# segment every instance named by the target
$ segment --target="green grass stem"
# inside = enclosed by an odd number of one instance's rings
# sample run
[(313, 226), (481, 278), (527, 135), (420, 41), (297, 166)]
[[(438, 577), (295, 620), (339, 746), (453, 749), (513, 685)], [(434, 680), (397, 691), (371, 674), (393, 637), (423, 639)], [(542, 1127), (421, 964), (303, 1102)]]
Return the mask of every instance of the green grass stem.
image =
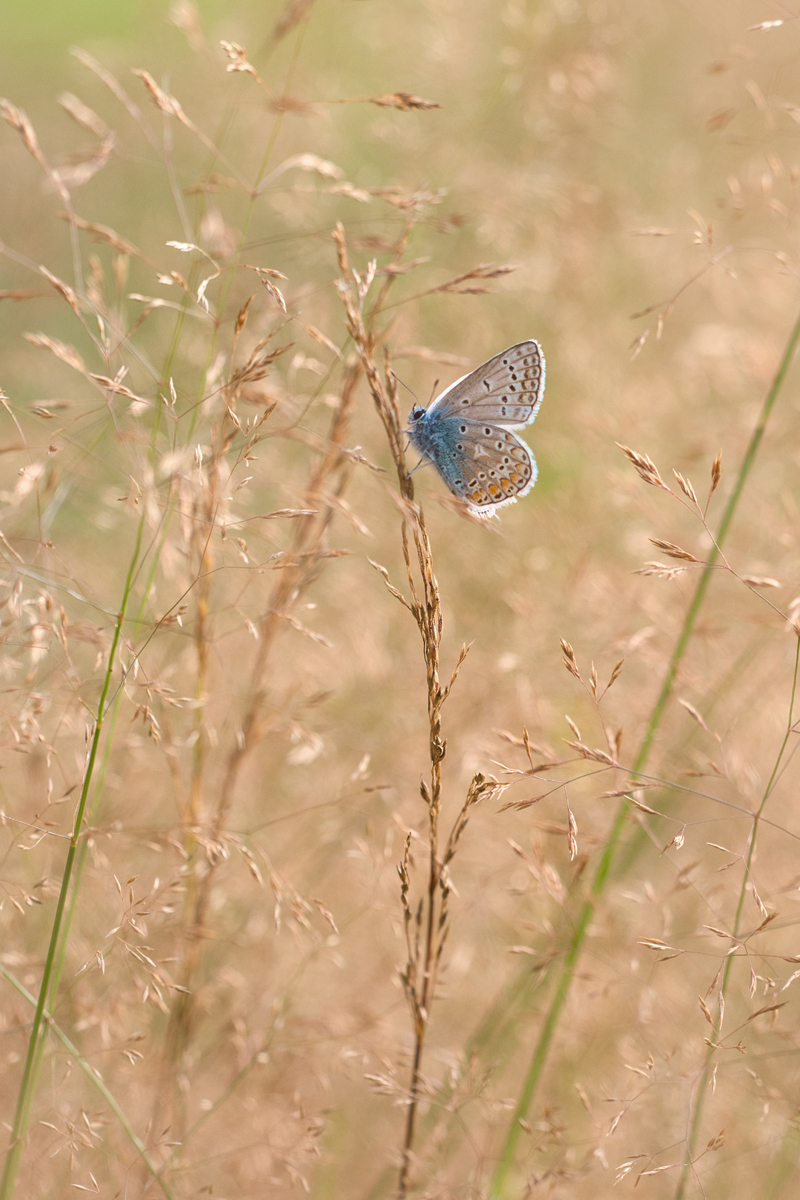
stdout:
[[(738, 940), (741, 924), (741, 919), (755, 851), (759, 822), (765, 806), (773, 790), (784, 755), (792, 733), (793, 717), (800, 660), (800, 637), (798, 635), (795, 653), (795, 659), (787, 726), (774, 766), (755, 815), (735, 916), (732, 938)], [(683, 1200), (687, 1182), (694, 1160), (694, 1153), (700, 1131), (709, 1077), (709, 1068), (714, 1057), (721, 1032), (719, 1014), (714, 1021), (712, 1037), (699, 1078), (686, 1154), (675, 1194), (675, 1200)], [(726, 957), (720, 991), (721, 996), (725, 999), (735, 955)]]
[(38, 999), (34, 1016), (2, 1178), (0, 1182), (0, 1200), (11, 1200), (14, 1190), (44, 1045), (45, 1010), (58, 953), (63, 920), (74, 866), (81, 838), (85, 810), (92, 783), (104, 721), (106, 702), (112, 679), (119, 642), (132, 587), (144, 529), (144, 514), (139, 521), (134, 549), (128, 571), (119, 612), (116, 619), (113, 637), (102, 687), (71, 839), (64, 867)]
[[(153, 1176), (157, 1181), (167, 1200), (175, 1200), (175, 1196), (171, 1188), (159, 1175), (159, 1169), (148, 1153), (146, 1147), (136, 1133), (126, 1115), (99, 1074), (86, 1059), (75, 1045), (53, 1019), (49, 1011), (45, 1008), (44, 1019), (51, 1030), (93, 1085), (101, 1094)], [(16, 978), (13, 974), (0, 964), (0, 975), (7, 980), (24, 999), (33, 1006), (37, 1006), (37, 1000)]]
[[(499, 1200), (506, 1195), (508, 1176), (513, 1166), (517, 1143), (522, 1130), (519, 1119), (525, 1117), (542, 1074), (555, 1030), (567, 999), (576, 963), (597, 901), (605, 888), (627, 819), (630, 806), (627, 798), (623, 798), (615, 815), (609, 838), (603, 850), (592, 881), (590, 896), (585, 902), (568, 945), (562, 971), (523, 1083), (489, 1191), (490, 1200)], [(631, 772), (633, 776), (643, 770), (668, 703), (679, 668), (691, 638), (719, 556), (719, 550), (725, 540), (762, 440), (769, 419), (785, 379), (800, 338), (800, 315), (789, 335), (779, 366), (765, 398), (730, 495), (707, 564), (701, 575), (668, 664), (667, 669)]]

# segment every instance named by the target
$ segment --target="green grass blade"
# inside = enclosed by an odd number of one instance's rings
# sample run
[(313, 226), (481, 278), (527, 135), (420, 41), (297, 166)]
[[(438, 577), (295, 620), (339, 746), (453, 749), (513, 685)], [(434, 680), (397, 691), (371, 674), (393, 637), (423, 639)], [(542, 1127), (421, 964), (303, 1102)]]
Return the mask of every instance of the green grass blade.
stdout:
[[(800, 667), (800, 637), (798, 637), (795, 650), (795, 659), (787, 726), (775, 763), (756, 813), (733, 925), (733, 938), (739, 938), (742, 916), (748, 883), (751, 878), (760, 818), (775, 785), (781, 765), (793, 731), (793, 716), (797, 691), (798, 671)], [(694, 1160), (694, 1153), (701, 1126), (709, 1079), (709, 1068), (714, 1057), (721, 1032), (720, 1020), (717, 1016), (699, 1081), (692, 1117), (690, 1134), (683, 1166), (675, 1194), (675, 1200), (683, 1200), (689, 1176)], [(735, 957), (729, 955), (725, 962), (720, 994), (725, 1000)]]
[(61, 930), (87, 802), (92, 782), (103, 725), (106, 702), (112, 679), (121, 632), (131, 591), (142, 540), (144, 521), (144, 516), (139, 522), (136, 540), (118, 614), (97, 710), (97, 714), (72, 834), (63, 872), (40, 989), (32, 1026), (0, 1188), (0, 1200), (11, 1200), (19, 1166), (44, 1044), (44, 1034), (47, 1028), (44, 1015), (59, 948)]
[[(156, 1179), (167, 1200), (176, 1200), (173, 1191), (158, 1174), (158, 1168), (149, 1155), (145, 1146), (136, 1133), (126, 1115), (103, 1080), (61, 1028), (54, 1021), (49, 1011), (44, 1009), (44, 1018), (51, 1031), (61, 1042), (80, 1068), (107, 1103), (147, 1167)], [(13, 974), (0, 964), (0, 975), (8, 981), (22, 997), (26, 999), (34, 1008), (37, 1004), (36, 998), (17, 980)]]
[[(603, 851), (592, 881), (591, 896), (585, 903), (569, 944), (562, 972), (529, 1065), (489, 1192), (490, 1200), (500, 1200), (506, 1193), (506, 1180), (513, 1165), (515, 1149), (521, 1130), (519, 1120), (526, 1115), (544, 1068), (552, 1039), (567, 998), (574, 970), (596, 902), (606, 885), (630, 807), (627, 799), (623, 799), (615, 816), (610, 836)], [(800, 338), (800, 315), (788, 338), (777, 372), (767, 393), (722, 517), (714, 546), (700, 578), (672, 654), (631, 773), (643, 771), (672, 691), (678, 670), (690, 640), (713, 573), (719, 550), (726, 538), (748, 476), (752, 468), (770, 416), (785, 379)]]

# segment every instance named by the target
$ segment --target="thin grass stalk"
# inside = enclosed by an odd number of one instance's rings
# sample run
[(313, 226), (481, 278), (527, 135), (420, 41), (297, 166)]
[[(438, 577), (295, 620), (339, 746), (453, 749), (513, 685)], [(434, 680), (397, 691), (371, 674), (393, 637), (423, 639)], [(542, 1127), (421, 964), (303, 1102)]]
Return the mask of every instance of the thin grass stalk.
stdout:
[[(629, 799), (623, 798), (616, 812), (610, 833), (592, 880), (590, 897), (584, 903), (568, 946), (565, 961), (514, 1110), (489, 1193), (491, 1200), (499, 1200), (505, 1194), (507, 1178), (512, 1167), (517, 1144), (522, 1130), (519, 1118), (525, 1118), (546, 1062), (553, 1035), (567, 998), (574, 971), (591, 917), (608, 880), (630, 809)], [(746, 481), (754, 462), (770, 416), (782, 387), (800, 338), (800, 315), (790, 334), (777, 370), (766, 396), (738, 472), (715, 539), (668, 664), (664, 678), (631, 772), (634, 776), (644, 769), (673, 688), (679, 667), (690, 641), (724, 541), (727, 535)]]
[(118, 646), (140, 552), (144, 526), (144, 513), (139, 521), (133, 554), (131, 558), (109, 653), (108, 663), (102, 687), (79, 801), (75, 816), (73, 830), (63, 872), (39, 994), (31, 1030), (3, 1174), (0, 1184), (0, 1200), (10, 1200), (13, 1194), (44, 1046), (44, 1013), (57, 956), (63, 918), (73, 870), (81, 835), (85, 809), (92, 783), (99, 744), (104, 722), (106, 702), (113, 674)]
[[(390, 592), (410, 612), (419, 629), (425, 663), (429, 738), (429, 783), (421, 782), (420, 790), (428, 815), (428, 873), (422, 900), (411, 911), (409, 862), (411, 834), (407, 837), (403, 862), (398, 866), (408, 960), (401, 976), (412, 1019), (414, 1042), (396, 1196), (402, 1200), (409, 1194), (419, 1108), (423, 1085), (422, 1065), (440, 963), (449, 928), (448, 902), (450, 891), (448, 870), (473, 805), (498, 790), (497, 780), (475, 774), (463, 805), (452, 826), (444, 848), (440, 851), (440, 821), (442, 802), (442, 765), (447, 749), (442, 733), (442, 711), (469, 649), (464, 645), (449, 684), (441, 686), (440, 659), (443, 623), (440, 595), (423, 511), (415, 501), (413, 483), (405, 461), (405, 448), (397, 392), (397, 378), (390, 369), (387, 351), (383, 375), (376, 365), (375, 352), (379, 339), (373, 327), (389, 289), (383, 288), (366, 321), (363, 308), (374, 276), (375, 263), (370, 264), (364, 277), (350, 268), (344, 231), (340, 223), (334, 231), (341, 278), (337, 285), (347, 316), (347, 325), (362, 364), (377, 414), (384, 428), (397, 475), (400, 496), (397, 501), (402, 513), (401, 536), (410, 600), (391, 585), (386, 570), (377, 565)], [(408, 228), (395, 249), (398, 260), (407, 242)]]
[[(55, 1010), (58, 991), (65, 961), (70, 934), (77, 907), (81, 884), (87, 856), (88, 846), (87, 840), (83, 839), (80, 846), (75, 873), (75, 877), (57, 956), (50, 984), (48, 1006), (51, 1012)], [(112, 749), (121, 700), (121, 692), (113, 703), (108, 731), (88, 819), (90, 829), (94, 824), (104, 783), (106, 772)]]
[[(426, 1136), (431, 1130), (443, 1110), (447, 1110), (455, 1095), (458, 1084), (463, 1076), (463, 1067), (477, 1059), (491, 1057), (498, 1060), (508, 1057), (516, 1030), (519, 1012), (528, 1011), (533, 995), (544, 986), (547, 979), (548, 964), (519, 974), (510, 986), (504, 989), (465, 1043), (460, 1057), (461, 1066), (457, 1074), (442, 1082), (437, 1102), (417, 1125), (417, 1139)], [(465, 1130), (461, 1122), (451, 1121), (447, 1142), (440, 1151), (440, 1162), (448, 1161), (457, 1151)], [(362, 1195), (362, 1200), (371, 1200), (384, 1195), (389, 1190), (392, 1168), (388, 1167), (383, 1169), (367, 1190)]]
[(259, 1062), (263, 1053), (269, 1053), (289, 1005), (290, 998), (303, 978), (307, 969), (315, 955), (315, 950), (307, 954), (295, 970), (294, 976), (285, 991), (277, 1008), (273, 1010), (272, 1022), (269, 1034), (265, 1036), (258, 1048), (250, 1056), (248, 1060), (216, 1098), (211, 1106), (199, 1114), (187, 1129), (180, 1144), (174, 1146), (155, 1172), (159, 1178), (168, 1171), (189, 1142), (209, 1120), (213, 1118), (226, 1103)]
[[(50, 987), (49, 1008), (55, 1010), (56, 998), (63, 969), (72, 925), (76, 911), (88, 850), (88, 844), (85, 838), (80, 846), (74, 881), (57, 960)], [(109, 726), (88, 819), (89, 827), (93, 826), (98, 811), (114, 741), (114, 735), (124, 693), (119, 689), (113, 701)], [(167, 538), (170, 522), (175, 510), (174, 505), (168, 504), (158, 548), (152, 556), (136, 620), (136, 628), (140, 627), (144, 617), (151, 588), (159, 565), (161, 554)], [(160, 387), (167, 387), (174, 357), (177, 352), (180, 334), (190, 299), (185, 295), (182, 309), (179, 313), (173, 338), (160, 380)], [(160, 410), (156, 409), (150, 441), (150, 451), (151, 461), (155, 456), (157, 435), (160, 423)]]
[[(426, 599), (424, 620), (421, 611), (419, 622), (423, 640), (427, 671), (430, 742), (430, 791), (425, 798), (429, 813), (429, 862), (422, 987), (419, 996), (414, 995), (414, 1032), (415, 1040), (398, 1193), (400, 1199), (407, 1194), (420, 1092), (422, 1060), (439, 955), (439, 929), (436, 923), (437, 903), (442, 867), (439, 857), (438, 840), (441, 803), (441, 764), (446, 750), (441, 735), (441, 712), (443, 697), (439, 681), (439, 653), (442, 625), (438, 588), (433, 572), (430, 547), (424, 527), (422, 512), (418, 509), (419, 517), (414, 529), (415, 540), (424, 572)], [(412, 487), (410, 478), (406, 476), (408, 487)], [(405, 545), (405, 522), (403, 536)]]
[[(87, 852), (87, 844), (85, 838), (80, 845), (75, 877), (57, 959), (51, 980), (49, 1002), (50, 1008), (54, 1009), (72, 924), (76, 910)], [(93, 824), (98, 807), (113, 743), (122, 696), (119, 692), (114, 700), (109, 730), (99, 771), (89, 817), (89, 825)], [(189, 306), (191, 302), (188, 295), (184, 295), (165, 364), (159, 383), (159, 388), (166, 388), (171, 374), (172, 366)], [(143, 617), (151, 585), (157, 569), (161, 550), (166, 540), (169, 521), (174, 510), (170, 505), (167, 514), (159, 550), (153, 557), (138, 616), (138, 622)], [(160, 409), (156, 409), (150, 440), (150, 454), (152, 459), (155, 453), (157, 436), (160, 425)], [(98, 315), (108, 318), (109, 314), (104, 312)], [(76, 272), (80, 263), (77, 259)], [(74, 219), (69, 224), (74, 227)]]
[[(787, 727), (775, 763), (758, 808), (753, 819), (753, 826), (735, 915), (732, 938), (738, 940), (742, 914), (755, 850), (760, 818), (773, 790), (781, 763), (793, 731), (793, 714), (797, 688), (798, 670), (800, 666), (800, 631), (796, 638), (795, 657)], [(712, 1037), (700, 1075), (686, 1154), (675, 1194), (675, 1200), (683, 1200), (687, 1181), (694, 1161), (694, 1151), (700, 1131), (709, 1078), (709, 1068), (716, 1052), (718, 1041), (721, 1031), (721, 1019), (719, 1009), (714, 1021)], [(721, 998), (725, 999), (735, 955), (729, 955), (725, 962), (720, 990)]]
[[(56, 1022), (47, 1008), (44, 1009), (44, 1019), (54, 1035), (62, 1044), (95, 1088), (99, 1091), (144, 1162), (158, 1182), (166, 1200), (176, 1200), (175, 1195), (169, 1185), (159, 1177), (159, 1169), (150, 1157), (144, 1144), (138, 1136), (126, 1115), (109, 1089), (100, 1076)], [(37, 1000), (16, 978), (13, 974), (0, 964), (0, 973), (31, 1006), (36, 1007)]]
[[(233, 803), (236, 783), (246, 757), (257, 743), (267, 697), (265, 676), (272, 646), (286, 614), (317, 576), (318, 566), (308, 549), (321, 547), (332, 517), (332, 508), (319, 498), (327, 476), (340, 471), (340, 480), (333, 490), (337, 497), (343, 492), (349, 477), (349, 461), (343, 458), (341, 451), (352, 410), (354, 390), (359, 371), (348, 370), (343, 382), (339, 404), (333, 416), (329, 436), (329, 450), (312, 472), (306, 492), (306, 503), (309, 508), (322, 507), (322, 514), (298, 518), (289, 556), (297, 555), (297, 564), (281, 571), (259, 625), (259, 642), (252, 673), (252, 697), (242, 724), (242, 736), (232, 749), (206, 834), (213, 845), (223, 838), (225, 823)], [(191, 890), (189, 913), (190, 942), (181, 978), (181, 985), (188, 989), (173, 1003), (170, 1024), (171, 1036), (169, 1060), (177, 1062), (187, 1039), (192, 1006), (190, 991), (199, 963), (202, 934), (206, 924), (208, 904), (216, 866), (221, 859), (216, 858)], [(187, 818), (190, 832), (199, 828), (200, 810)]]
[[(51, 1011), (55, 1010), (57, 994), (64, 965), (73, 920), (76, 912), (88, 847), (86, 838), (80, 844), (77, 862), (74, 873), (74, 882), (56, 960), (52, 974), (47, 1002)], [(94, 823), (112, 750), (115, 730), (123, 693), (118, 692), (113, 703), (110, 722), (88, 819), (90, 826)], [(160, 381), (160, 387), (167, 387), (172, 363), (179, 344), (180, 335), (190, 301), (188, 296), (184, 296), (181, 310), (178, 315), (171, 345)], [(169, 519), (173, 511), (171, 506), (167, 514), (159, 552), (154, 555), (143, 595), (137, 620), (142, 621), (150, 589), (160, 558), (160, 551), (166, 540)], [(160, 410), (156, 408), (150, 443), (151, 459), (155, 453), (157, 435), (160, 423)], [(137, 543), (137, 558), (141, 543), (142, 528)], [(108, 317), (109, 313), (103, 312), (103, 316)]]
[[(205, 759), (205, 742), (202, 733), (202, 699), (206, 692), (209, 650), (207, 629), (211, 577), (213, 569), (211, 547), (218, 503), (218, 491), (221, 481), (221, 458), (223, 453), (225, 418), (223, 414), (218, 429), (218, 447), (214, 450), (199, 515), (199, 538), (195, 522), (191, 542), (198, 557), (194, 577), (197, 581), (196, 615), (194, 637), (196, 652), (195, 698), (197, 702), (194, 721), (195, 742), (192, 755), (188, 802), (183, 813), (183, 844), (187, 862), (198, 852), (197, 832), (201, 824), (202, 788)], [(181, 991), (171, 1006), (165, 1041), (164, 1068), (173, 1075), (177, 1071), (190, 1037), (191, 995)], [(199, 951), (194, 926), (184, 931), (190, 945), (185, 953), (183, 986), (189, 987)], [(198, 883), (195, 871), (187, 876), (185, 905), (189, 910), (193, 906)], [(164, 1099), (176, 1090), (171, 1086), (162, 1090)], [(182, 1116), (178, 1126), (178, 1137), (182, 1131)]]
[[(183, 963), (183, 986), (189, 990), (179, 994), (171, 1007), (167, 1033), (163, 1075), (154, 1117), (155, 1122), (162, 1106), (175, 1090), (174, 1083), (182, 1050), (188, 1044), (191, 1007), (191, 985), (199, 958), (198, 942), (203, 922), (198, 923), (199, 910), (206, 906), (195, 876), (192, 872), (188, 877), (183, 906), (185, 928), (189, 929), (192, 941)], [(202, 711), (199, 706), (195, 712), (195, 731), (197, 735), (192, 761), (189, 801), (184, 817), (184, 849), (188, 861), (197, 851), (196, 831), (199, 825), (202, 794), (203, 742), (201, 726)], [(258, 185), (263, 177), (283, 122), (284, 112), (277, 113), (251, 192), (239, 238), (236, 256), (221, 287), (219, 313), (224, 312), (253, 215)], [(195, 685), (196, 699), (202, 698), (207, 669), (207, 650), (203, 629), (207, 615), (207, 597), (211, 578), (207, 575), (204, 579), (198, 610), (200, 628), (197, 635), (198, 661)], [(190, 418), (186, 442), (191, 440), (201, 409), (207, 375), (214, 357), (220, 321), (213, 328), (197, 398)], [(287, 74), (284, 93), (291, 87), (307, 25), (305, 21), (299, 31)], [(177, 346), (178, 330), (171, 354)], [(183, 311), (180, 315), (181, 326), (185, 317)], [(200, 222), (200, 205), (197, 216), (198, 227)]]
[[(334, 511), (320, 496), (327, 478), (338, 471), (338, 481), (332, 488), (334, 496), (341, 496), (350, 477), (350, 462), (341, 454), (353, 406), (353, 396), (359, 370), (347, 370), (329, 432), (328, 448), (321, 461), (312, 469), (306, 491), (307, 508), (320, 511), (297, 519), (289, 555), (297, 555), (297, 563), (281, 570), (259, 624), (259, 641), (251, 677), (251, 700), (241, 726), (241, 737), (232, 748), (212, 813), (203, 827), (199, 791), (184, 818), (184, 849), (188, 860), (199, 848), (198, 834), (201, 828), (210, 847), (222, 843), (225, 826), (234, 798), (236, 783), (245, 758), (257, 743), (263, 720), (267, 692), (264, 679), (272, 646), (287, 613), (318, 575), (318, 564), (308, 550), (321, 547)], [(184, 901), (184, 927), (187, 932), (187, 942), (180, 968), (181, 991), (170, 1007), (161, 1085), (153, 1117), (153, 1128), (160, 1123), (163, 1106), (174, 1102), (176, 1081), (182, 1055), (190, 1041), (194, 1009), (193, 994), (200, 961), (212, 886), (222, 854), (209, 856), (202, 878), (189, 873)], [(206, 527), (213, 525), (213, 504), (206, 513)], [(198, 689), (204, 675), (198, 671)]]
[[(69, 902), (49, 987), (49, 995), (45, 1000), (50, 1012), (55, 1011), (58, 991), (63, 970), (72, 926), (77, 909), (80, 891), (88, 850), (88, 843), (84, 837), (80, 843)], [(88, 817), (89, 827), (93, 825), (96, 817), (113, 746), (115, 732), (122, 699), (122, 690), (118, 689), (111, 710), (111, 717)], [(147, 599), (158, 565), (161, 550), (165, 544), (169, 520), (174, 510), (171, 506), (167, 513), (160, 544), (151, 564), (146, 585), (143, 591), (137, 622), (141, 622), (146, 608)], [(180, 329), (185, 318), (185, 312), (189, 302), (186, 297), (183, 309), (179, 315), (175, 334), (161, 378), (161, 385), (166, 386), (174, 355), (177, 350)], [(124, 599), (124, 607), (126, 607), (140, 550), (144, 526), (140, 525)], [(151, 438), (150, 449), (151, 457), (155, 454), (156, 437), (160, 421), (160, 410), (156, 409)], [(42, 1044), (31, 1087), (31, 1094), (35, 1091), (43, 1048)]]

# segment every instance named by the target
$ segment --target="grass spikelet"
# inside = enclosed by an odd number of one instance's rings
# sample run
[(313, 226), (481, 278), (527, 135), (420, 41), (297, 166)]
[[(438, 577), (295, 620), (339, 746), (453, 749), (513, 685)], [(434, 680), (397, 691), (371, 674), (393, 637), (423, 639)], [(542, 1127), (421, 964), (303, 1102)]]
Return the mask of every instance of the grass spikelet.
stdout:
[(661, 477), (655, 464), (648, 455), (639, 453), (620, 443), (616, 443), (635, 468), (641, 479), (649, 485), (661, 488), (667, 491), (672, 491)]
[(662, 550), (670, 557), (696, 564), (702, 564), (702, 560), (672, 543), (659, 539), (649, 538), (653, 545)]
[(711, 473), (711, 481), (709, 494), (709, 498), (713, 495), (720, 483), (723, 471), (722, 466), (722, 450), (716, 456), (712, 464)]
[(560, 642), (563, 655), (563, 661), (566, 668), (573, 676), (581, 682), (583, 682), (577, 663), (577, 660), (572, 646), (562, 638)]
[(673, 473), (681, 489), (694, 505), (699, 509), (699, 503), (693, 486), (690, 480), (677, 471), (673, 469)]

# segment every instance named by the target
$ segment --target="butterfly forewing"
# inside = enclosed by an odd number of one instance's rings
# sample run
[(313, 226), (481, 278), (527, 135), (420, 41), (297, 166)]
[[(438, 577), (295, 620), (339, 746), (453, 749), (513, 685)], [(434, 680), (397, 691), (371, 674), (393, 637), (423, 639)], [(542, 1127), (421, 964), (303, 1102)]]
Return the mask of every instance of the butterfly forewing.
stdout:
[(512, 428), (518, 428), (533, 422), (542, 401), (545, 381), (545, 362), (538, 343), (532, 339), (511, 347), (493, 358), (453, 385), (432, 402), (428, 412), (434, 412), (441, 417), (461, 416), (469, 421), (486, 422)]

